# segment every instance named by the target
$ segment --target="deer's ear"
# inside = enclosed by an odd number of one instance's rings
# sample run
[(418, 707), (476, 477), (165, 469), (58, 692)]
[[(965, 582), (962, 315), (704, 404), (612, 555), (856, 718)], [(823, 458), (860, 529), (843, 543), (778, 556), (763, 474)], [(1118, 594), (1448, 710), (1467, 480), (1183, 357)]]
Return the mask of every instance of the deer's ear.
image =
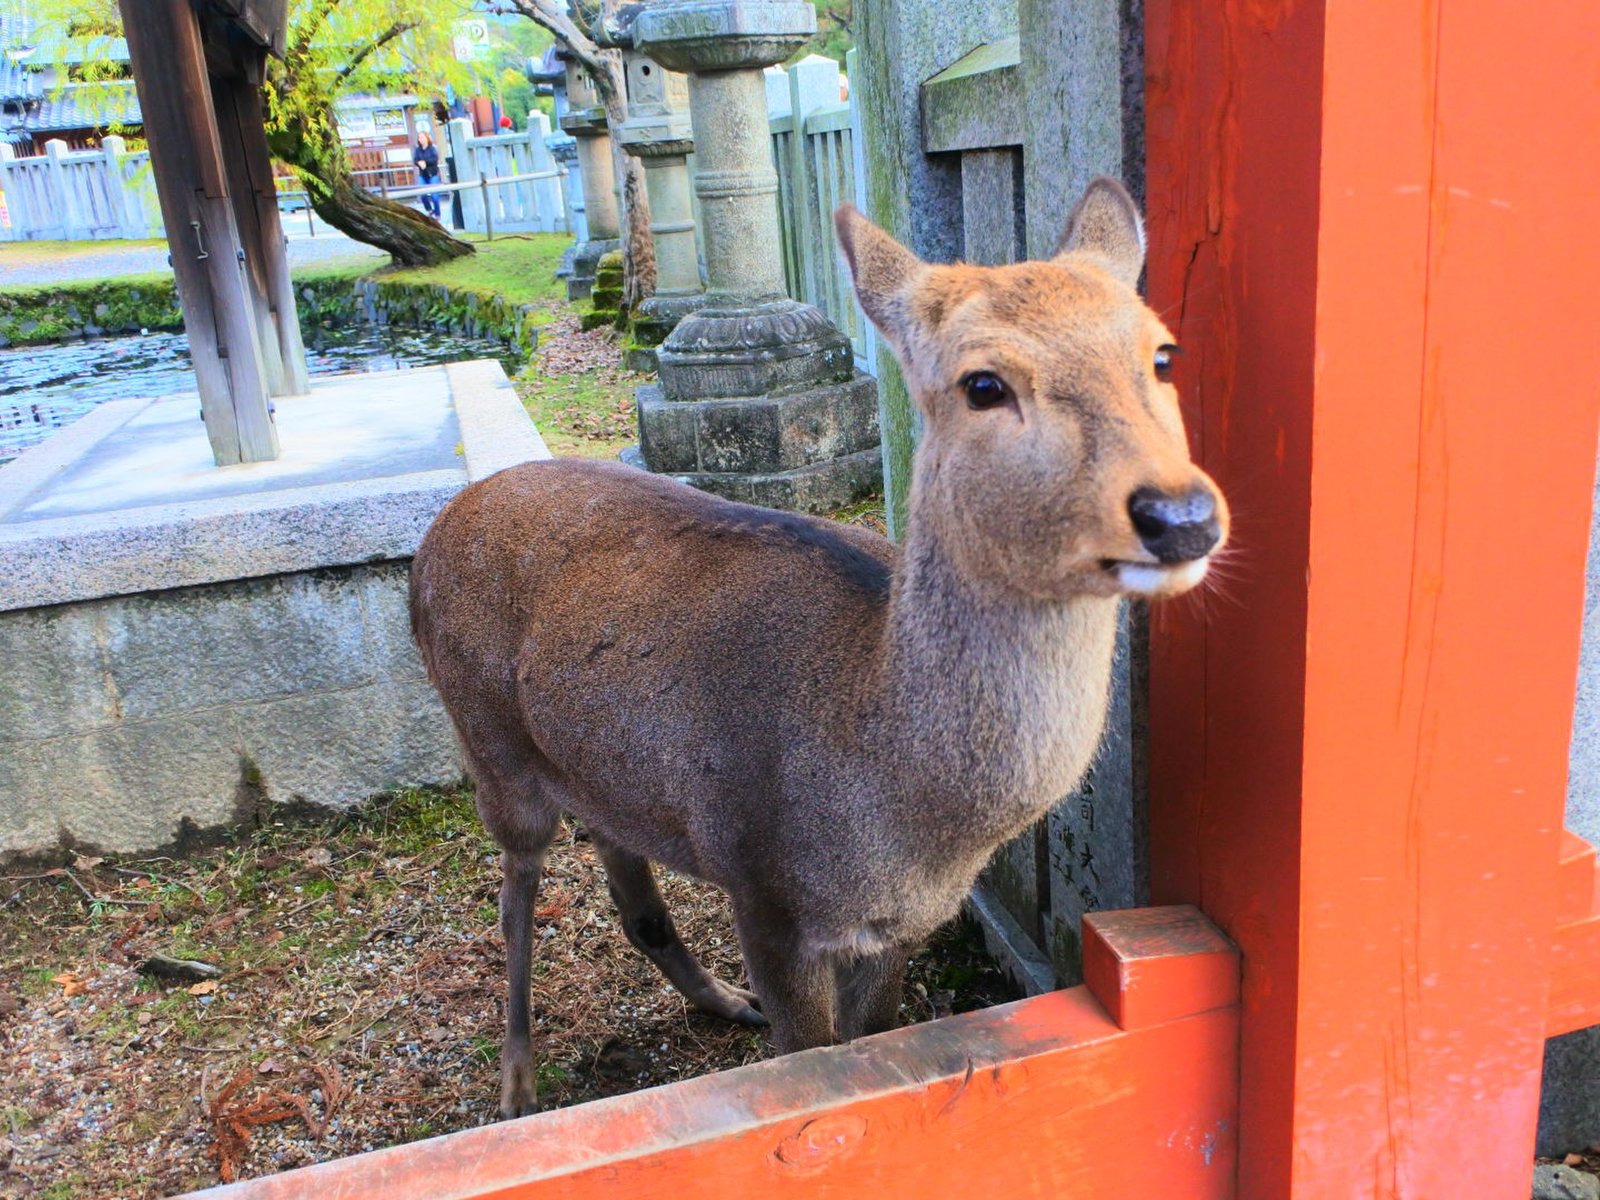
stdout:
[(909, 250), (859, 212), (853, 205), (845, 204), (834, 213), (839, 243), (850, 267), (856, 293), (864, 313), (895, 345), (905, 345), (911, 315), (908, 289), (925, 269), (924, 264)]
[(1070, 216), (1056, 256), (1081, 253), (1095, 255), (1115, 277), (1135, 287), (1145, 261), (1146, 243), (1143, 221), (1134, 201), (1121, 184), (1105, 175), (1092, 180)]

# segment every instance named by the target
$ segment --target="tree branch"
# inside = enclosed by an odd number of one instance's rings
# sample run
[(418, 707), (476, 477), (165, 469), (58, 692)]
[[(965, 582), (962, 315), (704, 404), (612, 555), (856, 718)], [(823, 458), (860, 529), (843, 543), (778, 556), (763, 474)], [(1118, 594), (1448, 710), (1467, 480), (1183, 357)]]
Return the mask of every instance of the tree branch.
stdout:
[(517, 10), (551, 32), (591, 75), (606, 73), (599, 48), (568, 15), (565, 4), (558, 0), (512, 0)]
[(302, 20), (294, 24), (288, 53), (290, 57), (301, 56), (309, 51), (311, 41), (319, 34), (333, 12), (338, 6), (341, 0), (320, 0), (307, 13)]
[(373, 40), (355, 52), (348, 61), (335, 75), (335, 87), (344, 82), (361, 64), (369, 56), (390, 42), (416, 27), (417, 21), (408, 21), (395, 23)]

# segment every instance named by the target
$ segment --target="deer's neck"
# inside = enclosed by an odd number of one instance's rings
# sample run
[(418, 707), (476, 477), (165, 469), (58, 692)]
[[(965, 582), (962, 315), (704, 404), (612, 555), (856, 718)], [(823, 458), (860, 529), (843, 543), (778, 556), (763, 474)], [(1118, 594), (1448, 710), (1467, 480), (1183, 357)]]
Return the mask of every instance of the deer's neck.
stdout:
[(954, 807), (949, 816), (973, 833), (980, 824), (998, 837), (1010, 835), (1063, 797), (1078, 780), (1095, 752), (1105, 720), (1117, 620), (1117, 601), (1096, 597), (1040, 602), (963, 578), (936, 535), (913, 524), (895, 581), (885, 634), (884, 714), (895, 727), (887, 732), (912, 766), (912, 803)]

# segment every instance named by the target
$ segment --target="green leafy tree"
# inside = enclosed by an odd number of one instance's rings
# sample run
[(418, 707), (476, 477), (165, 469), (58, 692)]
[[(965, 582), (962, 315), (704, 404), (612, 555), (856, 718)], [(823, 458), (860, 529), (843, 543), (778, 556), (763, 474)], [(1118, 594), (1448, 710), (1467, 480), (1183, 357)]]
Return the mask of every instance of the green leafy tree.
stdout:
[[(284, 60), (269, 58), (265, 90), (268, 144), (274, 156), (294, 169), (304, 185), (313, 208), (325, 221), (356, 239), (384, 249), (401, 265), (427, 265), (473, 252), (471, 244), (454, 237), (434, 219), (399, 202), (369, 194), (355, 182), (349, 157), (339, 134), (334, 105), (339, 96), (398, 86), (425, 96), (453, 87), (469, 89), (474, 80), (472, 69), (456, 61), (452, 46), (453, 21), (473, 12), (473, 0), (290, 0), (289, 39)], [(64, 54), (86, 36), (103, 37), (121, 33), (121, 16), (116, 0), (37, 0), (32, 16), (48, 42)], [(118, 68), (76, 67), (72, 78), (98, 88), (124, 87)]]
[(855, 35), (853, 23), (853, 0), (815, 0), (818, 23), (818, 31), (808, 44), (801, 56), (814, 53), (835, 59), (843, 64), (846, 54), (855, 46)]
[[(621, 0), (501, 0), (550, 33), (563, 50), (579, 63), (592, 79), (612, 129), (619, 128), (627, 116), (625, 81), (621, 55), (610, 40), (622, 5)], [(624, 261), (624, 305), (631, 309), (655, 292), (656, 260), (650, 229), (650, 211), (640, 159), (620, 153), (613, 138), (617, 171), (623, 183), (622, 246)]]
[(371, 91), (394, 84), (424, 95), (469, 82), (462, 64), (456, 63), (451, 44), (453, 19), (466, 15), (469, 7), (446, 0), (292, 0), (288, 46), (283, 60), (269, 60), (266, 87), (268, 145), (275, 156), (295, 169), (318, 216), (351, 237), (386, 250), (400, 265), (428, 265), (473, 252), (472, 245), (451, 235), (436, 220), (404, 204), (368, 192), (356, 182), (336, 121), (334, 103), (341, 94)]

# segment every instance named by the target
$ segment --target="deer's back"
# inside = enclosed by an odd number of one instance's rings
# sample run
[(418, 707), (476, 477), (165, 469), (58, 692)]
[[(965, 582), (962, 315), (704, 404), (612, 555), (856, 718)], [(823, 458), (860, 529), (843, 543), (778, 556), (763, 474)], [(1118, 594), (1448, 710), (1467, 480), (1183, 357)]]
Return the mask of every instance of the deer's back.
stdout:
[[(620, 841), (682, 868), (717, 877), (722, 871), (706, 858), (751, 857), (732, 842), (748, 837), (829, 836), (830, 804), (848, 802), (834, 779), (862, 756), (850, 703), (877, 661), (895, 551), (890, 542), (862, 529), (733, 503), (620, 465), (563, 461), (515, 467), (465, 489), (444, 510), (418, 550), (412, 574), (413, 623), (426, 664), (473, 755), (475, 737), (525, 736), (533, 745), (559, 803)], [(789, 806), (781, 830), (756, 831), (775, 804)]]

